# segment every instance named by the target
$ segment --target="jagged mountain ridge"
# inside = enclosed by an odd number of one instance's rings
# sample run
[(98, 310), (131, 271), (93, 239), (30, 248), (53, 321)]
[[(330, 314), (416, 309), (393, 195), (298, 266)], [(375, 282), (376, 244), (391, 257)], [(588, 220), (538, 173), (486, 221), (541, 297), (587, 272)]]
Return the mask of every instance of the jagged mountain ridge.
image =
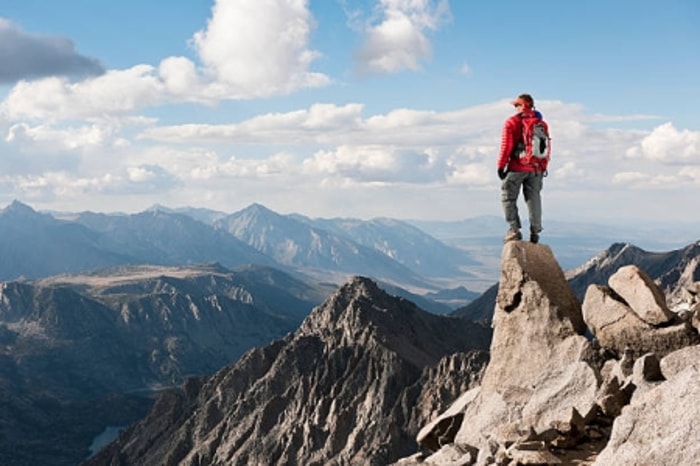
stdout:
[[(423, 428), (416, 441), (425, 449), (393, 464), (408, 466), (431, 464), (489, 465), (494, 464), (576, 464), (593, 466), (694, 464), (699, 453), (698, 432), (692, 421), (699, 415), (700, 380), (697, 363), (700, 346), (700, 301), (698, 297), (700, 282), (686, 275), (678, 286), (688, 291), (684, 309), (675, 313), (664, 302), (664, 291), (637, 265), (622, 266), (611, 275), (606, 286), (589, 284), (583, 302), (579, 302), (547, 245), (516, 241), (504, 245), (489, 364), (478, 387), (463, 394), (456, 403)], [(687, 254), (667, 254), (680, 262), (657, 262), (656, 274), (664, 276), (663, 270), (686, 269)], [(613, 256), (621, 256), (625, 245), (618, 245)], [(689, 262), (697, 264), (697, 254)]]
[(119, 439), (85, 464), (91, 465), (112, 464), (116, 461), (135, 466), (164, 462), (168, 464), (303, 464), (307, 465), (352, 464), (381, 465), (404, 454), (420, 423), (434, 411), (420, 385), (429, 385), (425, 378), (437, 372), (456, 375), (445, 366), (461, 365), (472, 377), (462, 375), (450, 383), (465, 386), (475, 382), (485, 361), (483, 351), (464, 355), (456, 364), (455, 354), (488, 348), (491, 329), (465, 321), (433, 315), (421, 310), (409, 301), (388, 295), (367, 279), (358, 277), (342, 287), (309, 315), (297, 332), (264, 348), (252, 350), (237, 362), (209, 378), (188, 382), (182, 391), (174, 391), (163, 396), (148, 416), (121, 435)]
[(409, 222), (390, 218), (375, 218), (368, 220), (349, 218), (312, 218), (299, 214), (280, 215), (260, 204), (255, 203), (231, 215), (212, 210), (191, 208), (171, 209), (158, 205), (152, 207), (148, 210), (158, 210), (185, 214), (210, 225), (225, 224), (226, 217), (233, 216), (250, 218), (256, 215), (276, 216), (300, 222), (335, 235), (343, 236), (352, 241), (380, 252), (426, 277), (457, 277), (462, 276), (471, 277), (470, 268), (482, 266), (468, 253), (445, 244)]
[(648, 275), (656, 281), (671, 301), (675, 299), (679, 289), (688, 283), (700, 280), (700, 241), (682, 248), (664, 252), (649, 252), (628, 243), (616, 243), (578, 268), (569, 272), (569, 283), (576, 294), (581, 300), (589, 284), (606, 284), (610, 276), (622, 266), (633, 264), (645, 271)]
[[(320, 303), (332, 289), (302, 282), (275, 269), (251, 266), (232, 271), (215, 264), (208, 266), (186, 267), (128, 266), (84, 275), (63, 275), (33, 282), (5, 282), (0, 285), (0, 405), (0, 458), (4, 465), (35, 464), (73, 465), (86, 457), (90, 439), (108, 425), (125, 425), (144, 415), (153, 401), (143, 398), (151, 390), (179, 384), (189, 375), (213, 373), (254, 346), (262, 346), (295, 330), (314, 306)], [(64, 442), (55, 442), (56, 432), (64, 432)], [(51, 461), (37, 459), (50, 456)]]
[[(25, 401), (21, 401), (13, 400), (9, 402), (9, 406), (13, 407), (26, 405), (27, 403), (26, 398)], [(12, 337), (12, 334), (7, 332), (0, 329), (0, 339)], [(48, 399), (35, 402), (38, 404), (45, 403), (41, 406), (46, 406), (47, 402), (50, 404), (55, 402)], [(432, 380), (424, 374), (421, 378), (425, 379), (423, 383), (428, 383), (428, 380)], [(466, 370), (459, 373), (461, 378), (469, 371)], [(411, 390), (415, 392), (419, 390), (419, 388), (416, 384)], [(1, 379), (0, 382), (0, 390), (3, 386), (7, 387)], [(90, 410), (83, 406), (82, 409), (83, 412), (90, 412)], [(129, 291), (129, 287), (121, 288), (121, 291), (125, 291), (125, 292)], [(23, 419), (27, 417), (30, 418), (32, 417), (30, 416), (19, 415), (18, 417)], [(432, 398), (432, 394), (428, 395), (426, 393), (425, 399), (429, 399)], [(13, 464), (12, 462), (2, 461), (2, 464)], [(443, 384), (435, 385), (433, 386), (441, 387), (445, 386)], [(43, 429), (42, 432), (50, 431), (52, 429)], [(40, 462), (34, 464), (48, 464), (45, 462)], [(0, 366), (1, 367), (6, 368), (9, 366), (7, 365)], [(67, 462), (62, 464), (75, 464), (73, 463)], [(60, 279), (65, 281), (67, 279), (59, 277)], [(17, 432), (19, 430), (10, 430), (13, 432)], [(162, 288), (164, 289), (168, 288), (169, 285)], [(453, 381), (456, 378), (449, 379)], [(9, 408), (6, 412), (10, 412)], [(5, 453), (8, 449), (4, 449)], [(28, 388), (25, 385), (24, 389)], [(25, 447), (24, 451), (28, 450)], [(442, 404), (443, 407), (447, 405)], [(31, 429), (28, 430), (32, 433)], [(6, 400), (11, 398), (5, 398)], [(45, 412), (49, 412), (46, 409)], [(46, 438), (52, 438), (51, 436)], [(43, 401), (45, 400), (49, 400), (49, 401)], [(71, 424), (67, 424), (68, 426)], [(683, 256), (678, 256), (681, 257)], [(444, 384), (447, 385), (449, 384)], [(54, 426), (55, 428), (55, 423)], [(10, 437), (5, 437), (8, 438)]]

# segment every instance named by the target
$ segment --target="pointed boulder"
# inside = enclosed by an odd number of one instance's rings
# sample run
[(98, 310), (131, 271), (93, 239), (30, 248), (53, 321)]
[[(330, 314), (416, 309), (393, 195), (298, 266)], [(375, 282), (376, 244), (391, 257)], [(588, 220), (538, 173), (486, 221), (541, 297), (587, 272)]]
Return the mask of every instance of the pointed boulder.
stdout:
[[(466, 408), (461, 428), (455, 438), (456, 444), (484, 448), (489, 437), (504, 445), (517, 440), (523, 432), (544, 432), (552, 424), (562, 425), (570, 421), (573, 408), (585, 416), (593, 404), (597, 385), (596, 374), (583, 362), (581, 367), (575, 363), (591, 360), (593, 352), (590, 344), (583, 335), (585, 328), (580, 304), (567, 282), (549, 247), (525, 242), (511, 242), (504, 246), (502, 257), (502, 269), (493, 323), (494, 333), (490, 351), (491, 356), (482, 381), (480, 392)], [(533, 395), (542, 387), (557, 387), (557, 380), (564, 373), (571, 375), (565, 384), (566, 389), (576, 391), (577, 395), (563, 400), (553, 396), (541, 401)], [(528, 417), (522, 417), (526, 406)]]
[(504, 247), (502, 255), (502, 268), (493, 325), (494, 335), (490, 349), (491, 358), (481, 386), (486, 390), (495, 389), (501, 391), (506, 384), (524, 388), (533, 384), (539, 377), (544, 367), (553, 362), (562, 362), (557, 367), (563, 367), (578, 360), (560, 352), (560, 346), (567, 338), (583, 334), (586, 328), (583, 320), (580, 303), (569, 286), (563, 272), (548, 246), (524, 242), (510, 242)]
[(617, 294), (621, 296), (630, 307), (642, 320), (651, 325), (660, 325), (670, 321), (674, 315), (667, 306), (664, 294), (658, 285), (644, 272), (635, 265), (630, 265), (619, 268), (608, 280), (609, 285)]

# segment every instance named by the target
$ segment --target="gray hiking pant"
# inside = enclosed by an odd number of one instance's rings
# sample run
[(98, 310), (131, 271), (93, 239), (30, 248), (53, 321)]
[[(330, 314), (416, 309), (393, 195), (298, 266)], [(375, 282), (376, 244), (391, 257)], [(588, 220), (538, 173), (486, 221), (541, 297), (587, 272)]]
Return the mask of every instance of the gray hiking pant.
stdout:
[(540, 193), (543, 186), (543, 172), (508, 172), (505, 178), (502, 182), (502, 203), (506, 221), (513, 230), (521, 230), (521, 223), (517, 205), (518, 195), (522, 186), (522, 189), (529, 215), (530, 229), (532, 233), (538, 233), (542, 231), (542, 206)]

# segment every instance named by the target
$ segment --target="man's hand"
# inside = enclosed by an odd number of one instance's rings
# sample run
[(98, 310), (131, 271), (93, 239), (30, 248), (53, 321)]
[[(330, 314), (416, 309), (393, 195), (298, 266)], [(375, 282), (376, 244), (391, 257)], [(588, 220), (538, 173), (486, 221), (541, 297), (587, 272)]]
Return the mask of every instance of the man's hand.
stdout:
[(506, 169), (504, 168), (498, 168), (497, 172), (498, 174), (499, 179), (504, 180), (506, 176)]

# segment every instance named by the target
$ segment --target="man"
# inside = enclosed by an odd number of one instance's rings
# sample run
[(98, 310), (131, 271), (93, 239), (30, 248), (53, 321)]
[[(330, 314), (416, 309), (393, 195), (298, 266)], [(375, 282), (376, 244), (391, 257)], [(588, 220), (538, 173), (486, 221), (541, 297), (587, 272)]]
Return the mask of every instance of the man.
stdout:
[(516, 114), (507, 119), (503, 127), (500, 150), (497, 166), (498, 175), (502, 182), (502, 203), (506, 222), (511, 226), (504, 238), (504, 242), (522, 239), (520, 219), (517, 204), (519, 193), (522, 188), (529, 215), (530, 231), (530, 241), (536, 244), (539, 240), (539, 235), (542, 230), (542, 217), (541, 192), (544, 177), (547, 173), (548, 157), (530, 160), (521, 159), (521, 155), (525, 146), (523, 139), (523, 120), (529, 118), (542, 119), (541, 113), (535, 110), (534, 100), (530, 94), (522, 94), (510, 103), (515, 106)]

